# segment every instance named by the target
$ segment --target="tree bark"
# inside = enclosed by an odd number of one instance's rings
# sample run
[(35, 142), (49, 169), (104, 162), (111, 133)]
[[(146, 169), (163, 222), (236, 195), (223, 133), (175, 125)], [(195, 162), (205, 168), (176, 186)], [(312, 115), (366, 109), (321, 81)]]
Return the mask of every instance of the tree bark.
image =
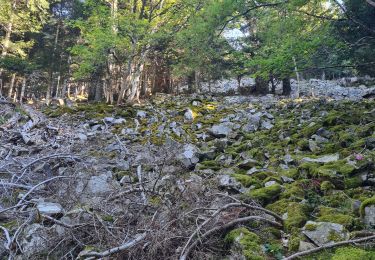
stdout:
[(268, 94), (269, 90), (268, 83), (269, 82), (265, 80), (261, 77), (256, 77), (255, 81), (256, 87), (255, 92), (259, 94)]
[(9, 89), (8, 94), (8, 96), (11, 100), (13, 92), (14, 88), (15, 81), (16, 77), (16, 73), (13, 73), (12, 76)]
[(20, 95), (20, 102), (22, 105), (23, 101), (25, 95), (26, 83), (27, 82), (26, 75), (23, 79), (22, 84)]
[(289, 96), (291, 93), (291, 88), (290, 79), (291, 78), (287, 77), (283, 79), (282, 82), (283, 88), (283, 92), (282, 94), (286, 96)]
[(300, 85), (299, 87), (300, 81), (300, 75), (298, 71), (297, 63), (295, 57), (293, 57), (294, 66), (295, 74), (296, 72), (297, 82), (297, 97), (301, 96), (300, 95)]

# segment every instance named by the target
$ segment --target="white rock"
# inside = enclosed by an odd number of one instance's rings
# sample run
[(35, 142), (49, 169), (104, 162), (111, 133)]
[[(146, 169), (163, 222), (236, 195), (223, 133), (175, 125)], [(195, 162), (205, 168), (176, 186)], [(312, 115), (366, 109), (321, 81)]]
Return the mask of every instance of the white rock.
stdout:
[(334, 154), (330, 155), (326, 155), (318, 158), (310, 158), (306, 157), (302, 159), (302, 162), (309, 162), (324, 163), (335, 162), (339, 160), (339, 154)]
[(37, 208), (40, 213), (46, 215), (53, 215), (63, 213), (63, 208), (60, 204), (56, 203), (48, 202), (38, 202), (37, 204)]

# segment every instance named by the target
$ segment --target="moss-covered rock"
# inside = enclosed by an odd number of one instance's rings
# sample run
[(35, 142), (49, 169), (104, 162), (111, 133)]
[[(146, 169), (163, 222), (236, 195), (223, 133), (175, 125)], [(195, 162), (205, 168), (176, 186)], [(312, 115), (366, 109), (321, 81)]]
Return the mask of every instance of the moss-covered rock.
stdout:
[(345, 247), (341, 248), (338, 248), (335, 253), (332, 257), (332, 260), (371, 260), (375, 259), (375, 252), (371, 251), (366, 251), (362, 249), (353, 247)]
[(243, 227), (233, 230), (226, 235), (225, 241), (233, 246), (232, 250), (238, 252), (248, 260), (264, 260), (265, 256), (263, 255), (262, 250), (260, 244), (260, 240), (259, 236), (254, 233), (249, 231), (248, 229)]
[(328, 222), (337, 223), (342, 225), (346, 228), (350, 230), (352, 227), (354, 223), (354, 217), (350, 215), (340, 213), (339, 210), (333, 208), (325, 207), (320, 207), (319, 210), (317, 221), (324, 222)]
[(275, 184), (268, 187), (261, 188), (249, 191), (249, 192), (244, 195), (246, 195), (253, 199), (257, 200), (263, 204), (266, 204), (270, 202), (274, 199), (278, 197), (282, 190), (282, 188), (279, 184)]
[(361, 204), (360, 209), (360, 213), (362, 217), (364, 216), (365, 212), (365, 208), (368, 206), (375, 205), (375, 196), (372, 196), (374, 197), (364, 200)]

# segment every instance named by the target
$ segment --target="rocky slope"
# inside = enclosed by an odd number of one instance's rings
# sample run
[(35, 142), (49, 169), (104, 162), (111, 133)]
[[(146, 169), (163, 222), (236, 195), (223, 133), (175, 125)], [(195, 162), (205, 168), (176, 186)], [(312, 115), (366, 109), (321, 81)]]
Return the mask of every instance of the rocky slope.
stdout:
[[(0, 220), (3, 233), (0, 250), (2, 257), (10, 256), (16, 259), (76, 258), (91, 259), (106, 257), (123, 259), (281, 259), (297, 252), (332, 245), (340, 241), (368, 238), (364, 247), (356, 248), (347, 246), (325, 250), (303, 259), (373, 259), (375, 254), (372, 250), (375, 222), (374, 162), (375, 158), (375, 101), (370, 99), (361, 99), (356, 101), (327, 99), (283, 99), (272, 96), (256, 97), (169, 96), (157, 95), (149, 102), (140, 106), (116, 107), (100, 104), (80, 104), (70, 107), (53, 107), (41, 109), (47, 119), (30, 131), (31, 141), (27, 145), (18, 130), (28, 119), (24, 111), (6, 104), (1, 104), (2, 124), (0, 153), (1, 197)], [(9, 123), (16, 113), (20, 113), (16, 123)]]

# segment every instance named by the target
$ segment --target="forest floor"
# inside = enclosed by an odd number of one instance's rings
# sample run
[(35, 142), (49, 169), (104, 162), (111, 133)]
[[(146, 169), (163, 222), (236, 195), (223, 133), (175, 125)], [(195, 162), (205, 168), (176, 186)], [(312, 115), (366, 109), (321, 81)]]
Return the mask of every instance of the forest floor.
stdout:
[(327, 99), (285, 99), (269, 96), (248, 98), (237, 96), (229, 97), (157, 95), (142, 105), (117, 107), (103, 104), (76, 104), (71, 107), (52, 106), (33, 109), (29, 106), (15, 106), (4, 101), (0, 103), (0, 233), (0, 258), (21, 259), (94, 259), (108, 257), (112, 259), (268, 259), (292, 259), (304, 254), (303, 259), (374, 259), (375, 221), (375, 102), (372, 98), (355, 101)]

